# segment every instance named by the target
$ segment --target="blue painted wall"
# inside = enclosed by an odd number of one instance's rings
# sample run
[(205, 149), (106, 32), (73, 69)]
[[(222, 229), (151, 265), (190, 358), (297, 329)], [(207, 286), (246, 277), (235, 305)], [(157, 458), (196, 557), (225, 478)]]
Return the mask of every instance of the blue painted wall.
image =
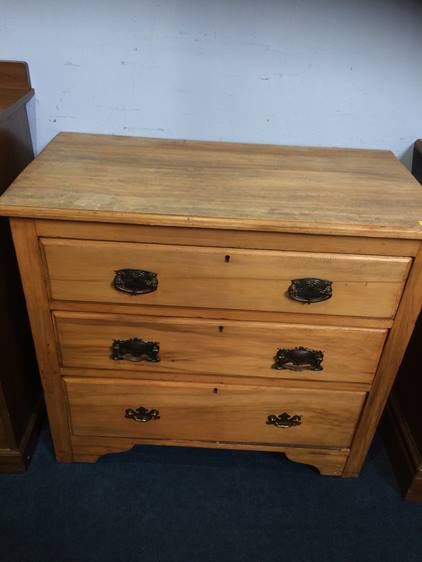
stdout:
[(422, 3), (404, 0), (289, 0), (71, 0), (0, 0), (0, 59), (28, 60), (36, 95), (30, 111), (37, 150), (41, 149), (60, 130), (182, 138), (304, 145), (389, 148), (407, 162), (411, 143), (422, 134)]

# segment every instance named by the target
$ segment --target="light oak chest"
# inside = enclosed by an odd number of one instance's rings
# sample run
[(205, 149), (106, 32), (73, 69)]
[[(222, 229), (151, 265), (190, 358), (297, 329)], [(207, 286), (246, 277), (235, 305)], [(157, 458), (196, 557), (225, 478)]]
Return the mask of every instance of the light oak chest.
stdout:
[(420, 186), (390, 152), (300, 148), (127, 138), (65, 133), (58, 136), (0, 199), (0, 213), (10, 217), (42, 378), (56, 454), (59, 461), (94, 461), (102, 454), (130, 449), (134, 444), (162, 444), (281, 451), (291, 460), (315, 465), (323, 474), (358, 475), (364, 460), (422, 302), (421, 240), (422, 196)]

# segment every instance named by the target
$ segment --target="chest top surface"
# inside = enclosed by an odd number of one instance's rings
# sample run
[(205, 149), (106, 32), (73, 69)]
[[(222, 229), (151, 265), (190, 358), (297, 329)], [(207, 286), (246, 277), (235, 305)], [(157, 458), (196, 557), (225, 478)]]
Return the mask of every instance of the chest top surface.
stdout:
[(123, 223), (239, 229), (422, 239), (422, 187), (389, 151), (290, 147), (213, 142), (169, 140), (71, 133), (60, 133), (24, 171), (0, 199), (0, 214), (9, 216)]

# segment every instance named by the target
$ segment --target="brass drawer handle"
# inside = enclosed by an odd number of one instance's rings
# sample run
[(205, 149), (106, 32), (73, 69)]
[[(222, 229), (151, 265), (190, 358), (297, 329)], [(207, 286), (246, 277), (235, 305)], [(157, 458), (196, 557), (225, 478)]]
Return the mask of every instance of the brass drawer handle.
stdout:
[(120, 269), (115, 272), (115, 276), (113, 281), (113, 285), (116, 290), (133, 295), (144, 294), (154, 292), (158, 286), (158, 279), (156, 273), (137, 269)]
[(301, 420), (302, 416), (296, 415), (291, 416), (285, 412), (277, 416), (275, 415), (269, 415), (266, 424), (269, 425), (273, 425), (280, 428), (288, 428), (296, 426), (301, 425)]
[(113, 340), (112, 347), (111, 346), (112, 355), (111, 356), (113, 360), (126, 360), (134, 362), (146, 361), (153, 362), (159, 362), (160, 360), (158, 355), (160, 350), (159, 343), (155, 342), (146, 341), (135, 337), (127, 340)]
[(309, 304), (326, 300), (332, 297), (332, 282), (328, 280), (315, 278), (303, 278), (292, 280), (287, 292), (289, 297), (293, 300)]
[(321, 362), (323, 361), (324, 355), (322, 351), (313, 350), (305, 347), (300, 346), (295, 348), (285, 349), (278, 349), (275, 357), (274, 358), (275, 362), (272, 367), (273, 369), (282, 370), (300, 371), (307, 370), (319, 371), (323, 369)]
[(125, 417), (129, 419), (133, 419), (134, 421), (141, 422), (147, 422), (152, 420), (156, 420), (160, 419), (159, 411), (155, 409), (148, 410), (142, 406), (136, 409), (129, 409), (131, 408), (125, 410)]

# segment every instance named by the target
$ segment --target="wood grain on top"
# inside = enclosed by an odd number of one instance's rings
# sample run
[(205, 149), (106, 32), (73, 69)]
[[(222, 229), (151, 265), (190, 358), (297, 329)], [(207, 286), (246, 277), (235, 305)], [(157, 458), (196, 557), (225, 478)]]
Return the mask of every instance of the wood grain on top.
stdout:
[(0, 199), (0, 215), (141, 224), (219, 228), (406, 238), (422, 239), (422, 188), (400, 162), (389, 151), (287, 147), (195, 141), (184, 141), (70, 133), (60, 133), (21, 175)]

